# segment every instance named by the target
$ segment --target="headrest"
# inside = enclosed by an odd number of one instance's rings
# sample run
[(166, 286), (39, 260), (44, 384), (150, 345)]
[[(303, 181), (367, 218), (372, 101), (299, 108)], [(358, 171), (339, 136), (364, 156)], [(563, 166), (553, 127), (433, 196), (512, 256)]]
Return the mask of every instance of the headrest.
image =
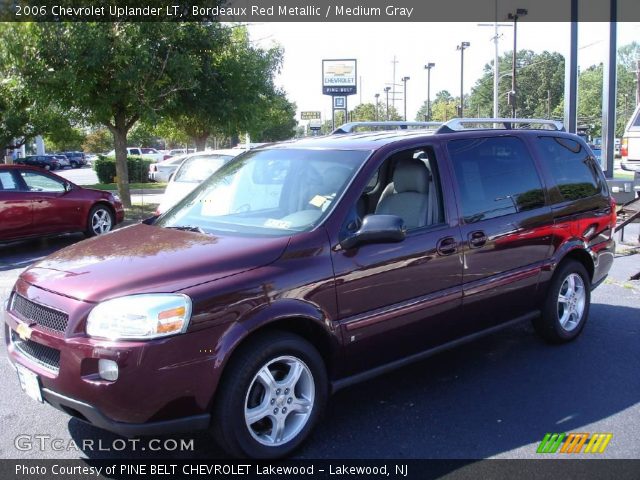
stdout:
[(398, 162), (395, 168), (393, 175), (394, 188), (396, 193), (411, 192), (428, 193), (429, 173), (426, 166), (422, 161), (415, 159), (403, 159)]

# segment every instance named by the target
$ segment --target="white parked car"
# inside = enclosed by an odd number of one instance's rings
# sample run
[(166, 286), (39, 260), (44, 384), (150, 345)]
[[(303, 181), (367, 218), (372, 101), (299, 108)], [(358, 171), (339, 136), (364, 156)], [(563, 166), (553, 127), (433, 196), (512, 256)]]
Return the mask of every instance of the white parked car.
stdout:
[(149, 179), (158, 182), (168, 182), (175, 171), (185, 159), (188, 155), (184, 154), (182, 155), (177, 155), (158, 163), (154, 163), (149, 166)]
[(633, 113), (626, 127), (622, 141), (621, 152), (621, 163), (627, 167), (634, 170), (640, 170), (640, 103)]
[[(164, 160), (166, 155), (153, 148), (127, 147), (127, 156), (139, 156), (153, 160), (156, 162), (160, 162)], [(105, 155), (109, 157), (115, 156), (115, 150), (112, 150)]]
[(232, 159), (245, 151), (242, 149), (224, 149), (193, 153), (186, 156), (171, 178), (166, 189), (156, 213), (160, 214), (165, 212), (192, 191), (217, 170)]

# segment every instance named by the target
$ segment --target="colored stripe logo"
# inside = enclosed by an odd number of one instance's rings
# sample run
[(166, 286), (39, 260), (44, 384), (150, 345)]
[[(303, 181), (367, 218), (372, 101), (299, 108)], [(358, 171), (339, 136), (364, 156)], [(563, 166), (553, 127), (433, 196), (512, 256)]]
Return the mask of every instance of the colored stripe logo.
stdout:
[(553, 454), (557, 453), (568, 454), (587, 453), (598, 454), (602, 454), (605, 450), (613, 437), (613, 433), (595, 433), (591, 434), (587, 433), (547, 433), (537, 448), (536, 453), (541, 454)]

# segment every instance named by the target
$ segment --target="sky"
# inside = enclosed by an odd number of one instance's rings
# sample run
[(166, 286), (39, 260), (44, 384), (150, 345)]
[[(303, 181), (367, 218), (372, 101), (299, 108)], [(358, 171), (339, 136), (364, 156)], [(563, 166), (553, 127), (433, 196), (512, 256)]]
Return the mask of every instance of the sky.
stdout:
[[(261, 46), (268, 47), (276, 43), (284, 48), (284, 64), (275, 82), (287, 92), (289, 100), (295, 102), (299, 111), (321, 111), (324, 119), (331, 119), (331, 97), (322, 95), (321, 74), (322, 59), (355, 58), (358, 62), (358, 74), (362, 79), (357, 94), (349, 97), (349, 110), (361, 103), (374, 103), (376, 93), (380, 93), (380, 102), (385, 102), (384, 87), (393, 83), (393, 57), (396, 62), (396, 107), (402, 116), (403, 109), (402, 76), (410, 76), (407, 86), (407, 119), (412, 120), (427, 97), (427, 73), (423, 66), (429, 61), (437, 64), (431, 71), (431, 100), (439, 90), (447, 89), (453, 96), (460, 96), (460, 54), (455, 47), (465, 40), (472, 44), (464, 53), (464, 92), (469, 93), (476, 80), (482, 75), (484, 66), (494, 59), (494, 27), (480, 26), (476, 23), (321, 23), (303, 22), (298, 23), (255, 23), (248, 25), (252, 41)], [(569, 23), (547, 23), (519, 21), (517, 35), (517, 48), (532, 50), (537, 53), (547, 50), (567, 54), (569, 47)], [(610, 23), (587, 23), (579, 23), (578, 62), (581, 69), (605, 61)], [(640, 39), (640, 23), (622, 22), (618, 25), (618, 47)], [(500, 34), (499, 47), (500, 54), (513, 49), (513, 26), (499, 27)], [(500, 80), (510, 82), (510, 77), (506, 76)]]

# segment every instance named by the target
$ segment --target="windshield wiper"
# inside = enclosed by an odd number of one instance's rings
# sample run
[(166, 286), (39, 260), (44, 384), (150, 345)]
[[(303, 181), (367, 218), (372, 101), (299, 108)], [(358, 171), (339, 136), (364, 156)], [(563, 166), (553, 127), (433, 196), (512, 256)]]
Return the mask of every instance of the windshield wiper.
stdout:
[(184, 225), (182, 226), (170, 226), (165, 228), (167, 228), (179, 230), (183, 231), (198, 232), (196, 233), (206, 234), (206, 233), (201, 227), (197, 226)]

